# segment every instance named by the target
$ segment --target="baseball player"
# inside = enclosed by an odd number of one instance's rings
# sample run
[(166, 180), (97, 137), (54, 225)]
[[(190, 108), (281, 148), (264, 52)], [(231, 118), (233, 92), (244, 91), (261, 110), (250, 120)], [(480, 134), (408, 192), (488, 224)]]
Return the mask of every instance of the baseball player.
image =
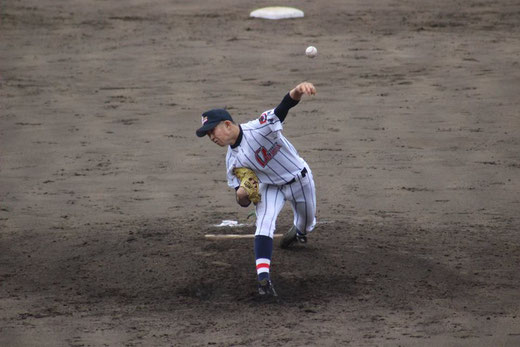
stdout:
[(246, 208), (251, 202), (247, 193), (234, 173), (236, 168), (248, 168), (254, 171), (259, 182), (258, 188), (261, 199), (256, 204), (256, 229), (254, 243), (259, 294), (263, 296), (277, 296), (270, 278), (270, 268), (273, 246), (273, 238), (277, 218), (286, 200), (290, 202), (294, 213), (293, 226), (283, 236), (280, 246), (285, 249), (295, 242), (307, 243), (307, 234), (314, 229), (316, 222), (316, 208), (315, 187), (311, 170), (308, 165), (282, 133), (284, 121), (290, 108), (298, 104), (303, 95), (314, 95), (316, 90), (312, 83), (304, 82), (299, 84), (287, 93), (281, 102), (276, 108), (263, 112), (259, 118), (240, 125), (236, 124), (228, 112), (222, 109), (213, 109), (202, 114), (202, 127), (195, 132), (200, 137), (207, 135), (211, 141), (222, 147), (228, 146), (226, 162), (228, 185), (235, 189), (237, 203)]

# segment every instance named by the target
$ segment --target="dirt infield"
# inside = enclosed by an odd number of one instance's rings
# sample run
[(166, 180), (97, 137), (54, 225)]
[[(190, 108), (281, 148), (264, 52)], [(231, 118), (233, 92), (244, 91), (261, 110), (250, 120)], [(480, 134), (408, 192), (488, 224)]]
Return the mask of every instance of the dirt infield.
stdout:
[[(222, 346), (383, 345), (520, 346), (520, 97), (520, 6), (517, 1), (327, 1), (285, 2), (305, 11), (305, 19), (270, 21), (247, 18), (256, 1), (107, 1), (5, 0), (0, 16), (0, 346)], [(225, 150), (195, 136), (203, 110), (224, 106), (241, 123), (278, 104), (285, 93), (303, 79), (315, 83), (319, 94), (300, 103), (287, 117), (284, 132), (312, 168), (317, 187), (318, 225), (308, 244), (288, 250), (274, 249), (271, 274), (282, 301), (268, 304), (256, 298), (252, 239), (206, 240), (205, 233), (254, 233), (249, 208), (240, 209), (225, 181)], [(278, 233), (290, 228), (291, 212), (287, 205), (278, 221)], [(248, 225), (237, 228), (213, 226), (228, 218)], [(306, 46), (315, 45), (320, 53), (314, 60), (304, 56)]]

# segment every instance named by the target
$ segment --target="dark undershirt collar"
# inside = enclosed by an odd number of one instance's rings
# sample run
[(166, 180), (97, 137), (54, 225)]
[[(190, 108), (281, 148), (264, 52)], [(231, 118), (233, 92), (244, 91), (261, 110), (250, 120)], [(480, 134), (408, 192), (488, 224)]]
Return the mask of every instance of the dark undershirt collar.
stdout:
[(243, 132), (241, 127), (239, 124), (239, 127), (240, 131), (236, 141), (233, 145), (231, 145), (229, 146), (233, 149), (239, 146), (241, 142), (243, 136)]

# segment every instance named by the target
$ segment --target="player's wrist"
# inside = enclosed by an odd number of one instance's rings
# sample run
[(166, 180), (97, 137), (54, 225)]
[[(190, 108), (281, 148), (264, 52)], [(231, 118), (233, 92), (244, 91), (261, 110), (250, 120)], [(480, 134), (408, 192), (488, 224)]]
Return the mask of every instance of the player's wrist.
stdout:
[(302, 93), (296, 88), (295, 88), (290, 91), (289, 95), (293, 100), (298, 101), (301, 99)]

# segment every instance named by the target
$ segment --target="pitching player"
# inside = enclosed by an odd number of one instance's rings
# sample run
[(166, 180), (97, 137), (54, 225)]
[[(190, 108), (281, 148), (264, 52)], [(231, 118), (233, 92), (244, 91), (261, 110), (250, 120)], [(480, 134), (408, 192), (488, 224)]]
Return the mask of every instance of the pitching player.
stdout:
[(290, 202), (294, 213), (293, 227), (283, 237), (280, 246), (287, 249), (293, 242), (307, 243), (307, 234), (314, 229), (316, 222), (316, 208), (315, 187), (311, 170), (308, 165), (282, 133), (284, 121), (290, 108), (296, 106), (303, 95), (314, 95), (316, 90), (312, 83), (302, 82), (288, 92), (276, 108), (263, 112), (259, 118), (240, 125), (236, 124), (228, 112), (222, 109), (213, 109), (202, 114), (202, 127), (196, 131), (197, 136), (202, 137), (206, 135), (216, 144), (223, 147), (228, 146), (226, 162), (228, 185), (236, 190), (236, 200), (243, 207), (249, 206), (250, 202), (246, 192), (233, 172), (234, 168), (246, 167), (254, 171), (258, 178), (261, 201), (256, 204), (256, 230), (254, 242), (259, 295), (277, 296), (269, 275), (273, 246), (273, 238), (277, 218), (286, 200)]

